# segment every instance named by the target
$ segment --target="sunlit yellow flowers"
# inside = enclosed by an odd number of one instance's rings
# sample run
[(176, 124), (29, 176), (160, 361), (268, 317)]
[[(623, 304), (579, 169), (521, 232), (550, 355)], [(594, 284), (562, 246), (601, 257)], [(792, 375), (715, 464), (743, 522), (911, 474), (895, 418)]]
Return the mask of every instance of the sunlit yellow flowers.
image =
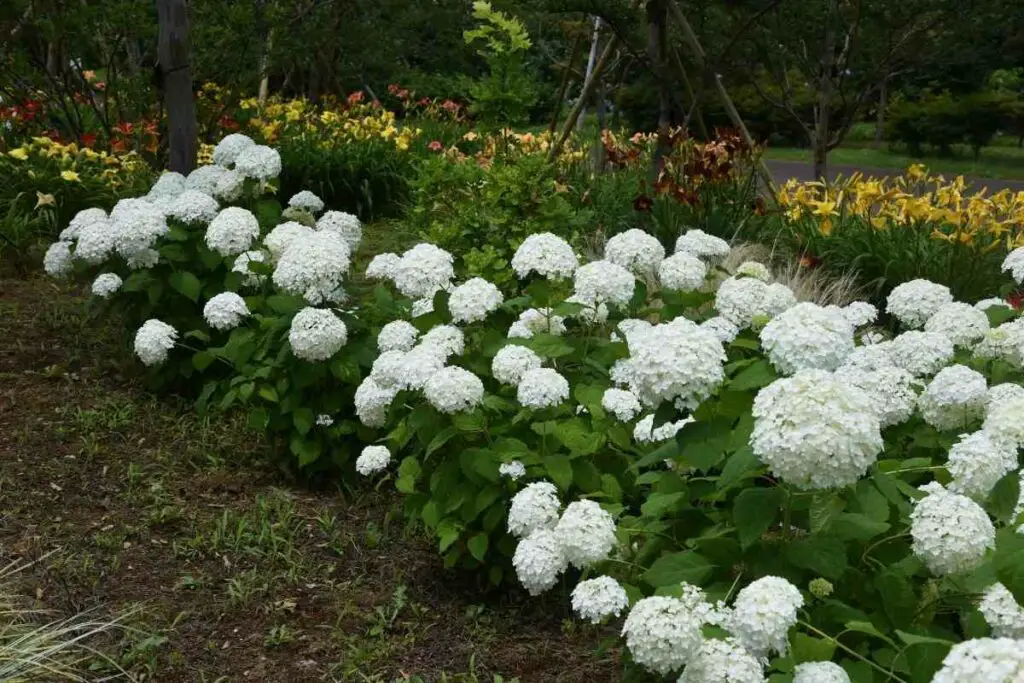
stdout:
[(26, 149), (21, 147), (11, 150), (8, 154), (9, 156), (15, 159), (23, 161), (28, 159), (28, 153)]
[(60, 175), (62, 179), (68, 182), (80, 182), (80, 177), (78, 173), (70, 170), (62, 171)]

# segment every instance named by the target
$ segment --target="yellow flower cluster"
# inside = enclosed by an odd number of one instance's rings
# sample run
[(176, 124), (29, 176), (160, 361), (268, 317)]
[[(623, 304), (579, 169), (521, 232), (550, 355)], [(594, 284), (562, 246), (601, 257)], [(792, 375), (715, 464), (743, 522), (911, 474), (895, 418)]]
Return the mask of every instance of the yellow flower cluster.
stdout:
[(7, 156), (22, 165), (30, 177), (53, 173), (66, 182), (81, 182), (82, 176), (99, 177), (109, 187), (113, 189), (122, 186), (130, 175), (148, 171), (148, 166), (143, 158), (136, 153), (113, 154), (103, 151), (96, 151), (73, 142), (61, 143), (46, 137), (34, 137), (20, 146), (7, 152)]
[[(520, 133), (506, 127), (492, 135), (480, 136), (471, 131), (463, 136), (463, 140), (470, 141), (481, 140), (482, 148), (477, 158), (492, 159), (497, 155), (520, 154), (525, 155), (544, 154), (548, 153), (553, 143), (553, 135), (547, 130), (535, 134), (530, 132)], [(581, 161), (586, 158), (587, 153), (585, 149), (574, 144), (571, 139), (561, 148), (557, 162), (568, 164)]]
[(809, 220), (815, 222), (819, 233), (825, 237), (846, 225), (868, 226), (875, 231), (907, 229), (928, 230), (932, 239), (959, 244), (984, 252), (1024, 246), (1024, 192), (1000, 191), (990, 195), (986, 188), (968, 194), (963, 176), (948, 180), (940, 175), (931, 175), (925, 166), (917, 164), (908, 168), (903, 175), (891, 178), (865, 177), (859, 174), (832, 183), (788, 181), (778, 192), (777, 198), (788, 220), (795, 222)]

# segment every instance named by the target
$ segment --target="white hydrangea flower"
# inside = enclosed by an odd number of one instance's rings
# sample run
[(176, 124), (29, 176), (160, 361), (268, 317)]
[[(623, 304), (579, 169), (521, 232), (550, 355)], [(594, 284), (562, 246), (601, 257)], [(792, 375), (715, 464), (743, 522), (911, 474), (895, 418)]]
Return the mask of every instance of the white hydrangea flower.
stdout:
[(771, 283), (768, 287), (762, 300), (755, 314), (755, 317), (766, 317), (770, 319), (775, 317), (786, 311), (796, 305), (797, 301), (794, 292), (787, 286), (780, 283)]
[(770, 282), (772, 278), (771, 270), (765, 264), (755, 261), (745, 261), (736, 268), (734, 275), (748, 277), (754, 277), (765, 282)]
[(518, 460), (515, 460), (499, 464), (499, 475), (502, 476), (507, 477), (513, 481), (516, 481), (527, 474), (524, 464)]
[(203, 311), (204, 318), (211, 327), (217, 330), (226, 330), (236, 328), (250, 312), (244, 299), (236, 293), (230, 292), (223, 292), (212, 297), (206, 304)]
[(798, 588), (785, 579), (775, 576), (764, 576), (740, 590), (728, 615), (724, 626), (746, 650), (758, 657), (765, 657), (774, 652), (784, 655), (788, 649), (788, 631), (797, 621), (799, 608), (803, 606), (804, 600)]
[(635, 285), (635, 277), (631, 272), (620, 266), (608, 261), (595, 261), (579, 267), (574, 274), (574, 293), (584, 301), (622, 305), (627, 304), (633, 296)]
[(243, 286), (252, 288), (260, 286), (267, 276), (255, 273), (250, 270), (249, 263), (266, 263), (268, 259), (267, 253), (259, 250), (252, 250), (240, 254), (235, 260), (232, 267), (232, 271), (243, 275)]
[(106, 221), (108, 218), (106, 211), (101, 208), (88, 208), (78, 212), (70, 221), (68, 227), (61, 232), (59, 238), (60, 241), (71, 241), (76, 239), (83, 228), (94, 223)]
[(1024, 679), (1024, 641), (1018, 639), (1002, 638), (980, 638), (957, 643), (944, 658), (942, 667), (932, 679), (932, 683), (1018, 683)]
[(856, 347), (846, 358), (839, 369), (845, 371), (857, 371), (868, 372), (885, 369), (896, 369), (895, 364), (890, 354), (891, 342), (881, 342), (874, 344)]
[(591, 500), (577, 500), (568, 505), (554, 528), (554, 532), (567, 561), (579, 569), (583, 569), (595, 563), (606, 559), (616, 544), (615, 524), (611, 515), (596, 502)]
[(949, 338), (955, 347), (969, 348), (981, 340), (990, 328), (988, 317), (984, 312), (968, 304), (959, 302), (951, 302), (941, 306), (935, 314), (928, 319), (924, 326), (924, 331), (941, 334)]
[(226, 136), (214, 147), (213, 158), (214, 164), (221, 166), (228, 167), (232, 166), (241, 152), (248, 148), (252, 147), (256, 144), (252, 139), (245, 135), (237, 133), (233, 133)]
[(1009, 253), (1004, 260), (1001, 267), (1002, 272), (1009, 272), (1012, 278), (1019, 284), (1024, 284), (1024, 247), (1018, 247)]
[(758, 315), (762, 309), (762, 304), (768, 295), (769, 287), (766, 283), (756, 278), (742, 277), (730, 277), (723, 281), (717, 290), (714, 305), (720, 316), (728, 320), (742, 329), (751, 326), (754, 317)]
[(736, 639), (708, 639), (703, 642), (697, 653), (679, 678), (677, 683), (765, 683), (762, 662), (744, 649)]
[(653, 326), (648, 330), (638, 331), (629, 339), (630, 357), (623, 367), (624, 378), (630, 389), (645, 406), (655, 408), (664, 401), (673, 401), (692, 409), (713, 393), (725, 378), (723, 365), (726, 355), (718, 338), (711, 332), (680, 316), (669, 323)]
[(877, 308), (871, 304), (863, 301), (855, 301), (842, 308), (842, 311), (847, 320), (854, 328), (858, 328), (876, 321), (878, 314)]
[(678, 421), (668, 421), (654, 429), (654, 414), (649, 414), (640, 420), (634, 427), (633, 437), (635, 441), (642, 444), (663, 442), (673, 438), (686, 425), (695, 421), (690, 415)]
[(492, 283), (482, 278), (475, 277), (456, 287), (450, 293), (448, 305), (454, 323), (470, 323), (482, 321), (503, 303), (504, 298), (500, 290)]
[(291, 197), (288, 202), (288, 206), (295, 208), (304, 210), (315, 215), (324, 210), (325, 204), (322, 199), (312, 192), (307, 190), (302, 190)]
[(984, 375), (963, 365), (951, 365), (939, 371), (925, 389), (918, 401), (918, 407), (924, 421), (941, 431), (948, 431), (965, 428), (982, 417), (985, 409), (988, 388)]
[(395, 270), (401, 258), (399, 255), (388, 252), (374, 256), (371, 260), (366, 269), (365, 274), (366, 278), (373, 280), (393, 280)]
[(569, 398), (570, 390), (568, 381), (554, 369), (548, 368), (535, 368), (527, 371), (521, 376), (517, 391), (517, 399), (522, 406), (537, 410), (557, 406)]
[[(620, 321), (617, 326), (618, 329), (625, 338), (627, 345), (635, 334), (646, 330), (650, 330), (653, 326), (649, 321), (640, 319), (628, 318)], [(612, 332), (611, 337), (611, 341), (620, 341), (618, 332)]]
[(208, 223), (215, 218), (219, 210), (219, 204), (213, 197), (208, 194), (192, 190), (186, 190), (175, 198), (166, 211), (167, 216), (188, 224), (199, 223)]
[(983, 425), (983, 429), (995, 438), (1013, 445), (1018, 449), (1024, 446), (1024, 390), (1019, 391), (1006, 389), (1001, 391), (996, 400), (989, 400)]
[(791, 377), (777, 380), (757, 393), (753, 406), (754, 426), (750, 441), (754, 454), (771, 469), (774, 474), (796, 488), (805, 489), (838, 488), (854, 484), (875, 461), (883, 446), (878, 415), (870, 397), (862, 391), (827, 372), (819, 370), (805, 370)]
[(446, 358), (443, 350), (433, 344), (425, 344), (421, 342), (404, 356), (399, 370), (400, 380), (399, 387), (406, 390), (416, 390), (423, 389), (427, 381), (444, 367)]
[(623, 587), (614, 578), (607, 576), (601, 576), (580, 582), (573, 590), (571, 596), (572, 609), (577, 615), (593, 624), (599, 623), (606, 618), (612, 616), (618, 617), (629, 605), (629, 599)]
[[(112, 228), (114, 233), (114, 246), (119, 255), (127, 259), (145, 250), (153, 247), (158, 238), (166, 234), (169, 229), (164, 214), (153, 205), (142, 200), (120, 200), (111, 213)], [(78, 244), (80, 249), (85, 235), (101, 223), (96, 223), (82, 232)]]
[(255, 145), (244, 148), (235, 159), (235, 170), (246, 177), (265, 182), (273, 179), (279, 176), (282, 168), (281, 158), (278, 152), (272, 148), (261, 145)]
[(146, 269), (151, 268), (156, 265), (159, 261), (160, 256), (159, 252), (154, 249), (146, 248), (126, 258), (126, 265), (133, 270)]
[(371, 445), (364, 448), (358, 457), (355, 464), (356, 471), (363, 476), (370, 476), (386, 469), (391, 461), (391, 454), (387, 447), (380, 445)]
[(205, 234), (205, 241), (208, 247), (222, 256), (235, 256), (247, 251), (255, 240), (259, 237), (260, 227), (256, 216), (244, 208), (231, 206), (221, 210), (210, 223)]
[(384, 325), (379, 332), (377, 339), (377, 347), (379, 352), (394, 351), (407, 352), (415, 346), (419, 333), (416, 327), (407, 321), (395, 320)]
[(378, 384), (373, 377), (365, 377), (357, 389), (353, 400), (357, 416), (362, 424), (369, 427), (383, 427), (386, 422), (387, 410), (400, 389), (396, 387), (385, 387)]
[(518, 386), (524, 374), (531, 370), (541, 368), (542, 360), (537, 354), (527, 347), (516, 344), (508, 344), (500, 349), (493, 358), (491, 366), (492, 375), (495, 379), (503, 384)]
[(454, 276), (453, 263), (453, 256), (448, 252), (428, 243), (421, 243), (406, 251), (395, 266), (393, 276), (394, 284), (404, 296), (415, 299), (431, 297), (439, 290), (448, 287)]
[(199, 166), (189, 173), (185, 181), (184, 190), (203, 193), (212, 196), (216, 195), (218, 186), (224, 175), (229, 173), (237, 175), (222, 166), (214, 164), (210, 165)]
[(979, 610), (992, 631), (994, 637), (1005, 638), (1024, 639), (1024, 611), (1018, 603), (1011, 592), (1001, 583), (995, 583), (986, 590), (979, 604)]
[(122, 279), (116, 273), (102, 273), (96, 277), (92, 284), (91, 293), (94, 295), (105, 299), (110, 297), (120, 289), (123, 283)]
[(583, 297), (574, 294), (566, 299), (565, 302), (582, 306), (583, 308), (572, 316), (588, 325), (602, 325), (606, 323), (610, 312), (606, 304), (584, 299)]
[(540, 530), (553, 530), (559, 519), (561, 504), (555, 487), (551, 482), (542, 481), (528, 484), (512, 498), (508, 514), (508, 530), (513, 536), (522, 539)]
[(997, 306), (1002, 306), (1010, 309), (1010, 306), (1006, 300), (1000, 297), (993, 297), (981, 300), (974, 304), (974, 307), (979, 310), (984, 311)]
[(334, 210), (325, 212), (316, 223), (316, 230), (321, 231), (327, 230), (337, 233), (349, 246), (352, 251), (356, 250), (361, 242), (363, 230), (362, 224), (356, 215)]
[(634, 661), (651, 671), (663, 676), (688, 664), (697, 653), (703, 642), (702, 629), (703, 619), (682, 600), (665, 596), (652, 596), (640, 600), (634, 605), (625, 621), (622, 632)]
[(854, 348), (854, 329), (840, 309), (833, 307), (822, 307), (809, 302), (797, 304), (771, 320), (762, 330), (760, 336), (761, 342), (772, 364), (782, 373), (789, 374), (808, 369), (836, 370)]
[(633, 228), (625, 231), (610, 238), (605, 245), (604, 256), (607, 261), (622, 267), (640, 277), (651, 277), (657, 272), (659, 265), (665, 257), (665, 249), (657, 238), (642, 230)]
[(448, 414), (470, 411), (477, 407), (483, 399), (484, 388), (480, 379), (471, 372), (460, 367), (453, 366), (444, 368), (433, 374), (426, 382), (424, 386), (424, 393), (427, 400), (434, 408), (440, 412)]
[(730, 246), (725, 240), (706, 233), (698, 229), (691, 229), (678, 238), (675, 245), (675, 253), (689, 253), (702, 259), (714, 265), (724, 262), (730, 251)]
[(534, 334), (542, 333), (560, 336), (566, 331), (565, 320), (563, 316), (554, 315), (551, 308), (536, 309), (532, 308), (524, 311), (520, 314), (519, 319), (509, 329), (508, 338), (532, 338)]
[(50, 277), (64, 277), (70, 274), (73, 270), (73, 260), (71, 252), (71, 242), (65, 241), (58, 241), (51, 244), (45, 253), (43, 262), (44, 266), (44, 270)]
[(894, 338), (888, 348), (890, 358), (895, 365), (908, 371), (917, 377), (935, 374), (954, 358), (954, 347), (948, 337), (935, 333), (916, 331), (912, 330), (901, 334)]
[(985, 510), (968, 497), (948, 491), (935, 481), (919, 488), (926, 496), (916, 502), (915, 507), (910, 516), (911, 522), (912, 550), (933, 574), (940, 576), (961, 573), (973, 570), (981, 563), (988, 549), (993, 548), (995, 541), (995, 530)]
[(887, 312), (893, 315), (906, 327), (912, 329), (920, 328), (944, 305), (953, 301), (953, 297), (948, 287), (923, 279), (916, 279), (897, 286), (891, 291), (887, 299)]
[(453, 355), (461, 355), (465, 348), (465, 337), (463, 331), (452, 325), (439, 325), (430, 329), (421, 339), (421, 345), (432, 346), (439, 350), (445, 360)]
[(316, 426), (329, 427), (334, 424), (334, 418), (327, 414), (322, 413), (317, 415), (315, 422)]
[(171, 171), (164, 171), (153, 185), (148, 194), (152, 197), (169, 195), (171, 196), (178, 195), (185, 191), (186, 177), (179, 173)]
[(216, 180), (215, 185), (210, 193), (213, 197), (222, 202), (234, 202), (240, 199), (244, 190), (245, 176), (233, 170), (225, 169)]
[(981, 340), (973, 349), (974, 356), (983, 359), (998, 359), (1018, 367), (1024, 366), (1024, 318), (1018, 318), (1004, 323), (993, 329), (986, 330)]
[(272, 277), (274, 284), (286, 293), (303, 296), (308, 303), (316, 305), (326, 302), (336, 302), (343, 299), (342, 283), (350, 264), (350, 250), (347, 244), (335, 234), (328, 232), (320, 232), (301, 237), (293, 241), (279, 257)]
[(908, 371), (893, 367), (870, 370), (854, 367), (843, 366), (835, 373), (838, 378), (863, 391), (869, 397), (882, 428), (904, 423), (911, 417), (917, 405), (918, 396), (915, 390), (916, 380)]
[(372, 365), (370, 376), (376, 383), (383, 387), (401, 387), (403, 383), (403, 374), (405, 361), (407, 353), (397, 349), (382, 352), (374, 361)]
[(602, 397), (602, 407), (614, 416), (618, 421), (627, 422), (632, 421), (641, 411), (641, 405), (636, 395), (629, 391), (615, 388), (609, 388), (604, 393)]
[(702, 287), (707, 277), (708, 267), (705, 262), (693, 255), (686, 252), (679, 252), (663, 260), (658, 267), (658, 274), (661, 285), (667, 289), (682, 291), (695, 291)]
[(347, 327), (330, 309), (307, 307), (296, 313), (291, 323), (289, 334), (289, 341), (293, 353), (297, 358), (311, 362), (327, 360), (341, 349), (347, 341)]
[(1011, 401), (1019, 398), (1024, 397), (1024, 386), (1009, 382), (1005, 382), (990, 387), (987, 393), (986, 404), (987, 408), (993, 404), (1004, 401)]
[(578, 266), (578, 260), (571, 246), (564, 240), (551, 233), (539, 233), (528, 236), (515, 252), (510, 263), (518, 278), (523, 279), (533, 272), (548, 279), (563, 279), (571, 277)]
[(1013, 446), (999, 439), (993, 439), (989, 433), (980, 430), (973, 433), (961, 435), (958, 442), (950, 448), (946, 466), (949, 473), (953, 479), (948, 486), (949, 490), (983, 502), (1001, 478), (1017, 468), (1017, 453)]
[(315, 231), (310, 227), (294, 221), (289, 221), (276, 226), (264, 237), (263, 244), (271, 254), (272, 260), (276, 261), (280, 258), (290, 245), (299, 240), (314, 235)]
[(149, 319), (138, 329), (134, 342), (134, 347), (136, 354), (145, 365), (150, 366), (161, 364), (167, 360), (169, 350), (174, 347), (177, 338), (179, 334), (175, 328), (157, 319)]
[(531, 596), (537, 596), (553, 587), (562, 571), (566, 569), (567, 563), (557, 539), (552, 531), (545, 529), (539, 529), (518, 543), (513, 558), (513, 566), (521, 583)]
[(850, 677), (842, 667), (830, 661), (819, 661), (817, 662), (807, 662), (799, 664), (795, 667), (793, 683), (851, 683)]
[(729, 320), (722, 316), (715, 316), (701, 323), (700, 327), (711, 331), (719, 340), (723, 345), (730, 344), (734, 341), (739, 334), (740, 328)]

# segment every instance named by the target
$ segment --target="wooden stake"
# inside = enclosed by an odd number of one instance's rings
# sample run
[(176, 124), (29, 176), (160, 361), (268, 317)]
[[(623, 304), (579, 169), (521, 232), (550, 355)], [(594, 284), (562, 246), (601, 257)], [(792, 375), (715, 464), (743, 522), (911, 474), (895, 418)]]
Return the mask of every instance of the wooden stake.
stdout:
[(569, 113), (567, 118), (558, 137), (551, 146), (548, 157), (549, 161), (555, 160), (575, 126), (576, 120), (580, 112), (591, 95), (610, 57), (618, 45), (618, 36), (612, 36), (597, 61), (589, 79), (585, 83), (578, 99)]

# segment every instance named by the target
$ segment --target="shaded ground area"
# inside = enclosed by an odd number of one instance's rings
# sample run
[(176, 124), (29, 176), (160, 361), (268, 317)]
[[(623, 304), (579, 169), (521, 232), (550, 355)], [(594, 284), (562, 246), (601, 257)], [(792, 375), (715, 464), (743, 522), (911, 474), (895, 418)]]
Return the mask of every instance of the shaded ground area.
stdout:
[[(518, 588), (485, 594), (469, 576), (446, 573), (432, 547), (403, 525), (390, 480), (375, 490), (308, 490), (267, 464), (264, 444), (224, 419), (202, 420), (167, 400), (158, 401), (131, 383), (138, 369), (123, 364), (127, 340), (83, 313), (83, 303), (51, 281), (0, 279), (0, 565), (21, 557), (39, 561), (20, 576), (20, 589), (59, 615), (93, 608), (100, 614), (136, 610), (127, 620), (130, 628), (105, 646), (138, 679), (166, 683), (212, 681), (492, 681), (495, 673), (525, 681), (597, 682), (618, 680), (617, 652), (599, 650), (602, 633), (569, 620), (564, 593), (530, 601)], [(112, 668), (96, 660), (97, 681)]]
[[(775, 181), (780, 184), (792, 178), (802, 182), (814, 180), (813, 165), (808, 162), (767, 159), (766, 163)], [(900, 175), (904, 169), (868, 167), (834, 164), (828, 164), (828, 173), (830, 180), (840, 176), (848, 177), (854, 173), (859, 172), (865, 175), (878, 177)], [(965, 179), (970, 187), (977, 189), (987, 187), (991, 193), (1004, 189), (1015, 191), (1024, 190), (1024, 181), (1016, 180), (981, 178), (967, 176)]]

